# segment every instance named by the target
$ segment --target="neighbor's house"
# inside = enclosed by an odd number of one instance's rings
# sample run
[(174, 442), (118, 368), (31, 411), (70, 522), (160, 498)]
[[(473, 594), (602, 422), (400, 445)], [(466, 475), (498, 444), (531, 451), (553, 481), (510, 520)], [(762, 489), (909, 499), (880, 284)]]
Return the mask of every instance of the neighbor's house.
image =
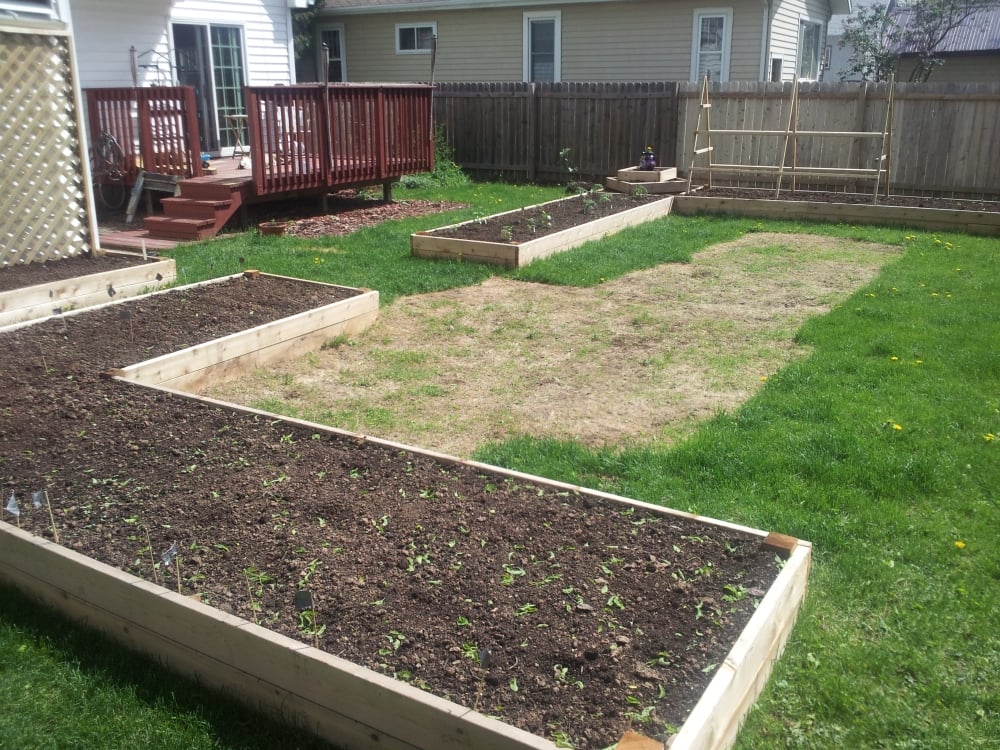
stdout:
[(224, 116), (244, 113), (243, 85), (294, 84), (295, 75), (291, 8), (306, 7), (309, 0), (69, 0), (80, 82), (83, 88), (133, 86), (133, 71), (139, 85), (192, 85), (196, 88), (199, 123), (205, 149), (214, 152), (232, 145)]
[[(1000, 1), (974, 9), (956, 28), (949, 30), (936, 50), (936, 57), (944, 60), (945, 64), (935, 69), (930, 80), (937, 82), (1000, 82)], [(900, 54), (896, 76), (897, 80), (907, 81), (917, 65), (916, 56), (910, 47), (897, 50)], [(904, 5), (893, 3), (889, 11), (890, 16), (900, 28), (905, 29), (912, 16), (912, 11)]]
[(317, 22), (317, 39), (330, 50), (330, 81), (459, 81), (601, 81), (700, 80), (707, 75), (714, 81), (822, 79), (827, 26), (832, 14), (850, 13), (851, 0), (570, 0), (546, 3), (536, 0), (327, 0)]

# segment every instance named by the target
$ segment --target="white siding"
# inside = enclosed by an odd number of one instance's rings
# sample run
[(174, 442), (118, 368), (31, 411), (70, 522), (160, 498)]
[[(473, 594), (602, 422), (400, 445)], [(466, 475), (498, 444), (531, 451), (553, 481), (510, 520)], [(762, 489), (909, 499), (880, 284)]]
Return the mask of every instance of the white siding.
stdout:
[[(733, 2), (678, 0), (667, 3), (633, 2), (533, 7), (529, 10), (561, 10), (561, 77), (563, 81), (604, 81), (685, 80), (689, 79), (694, 11), (700, 8), (733, 7), (733, 25), (730, 80), (758, 80), (763, 28), (763, 6), (757, 0)], [(426, 81), (430, 79), (430, 55), (395, 55), (394, 30), (397, 23), (436, 21), (439, 36), (435, 78), (440, 81), (499, 81), (522, 80), (522, 36), (524, 7), (458, 11), (345, 15), (327, 14), (328, 21), (344, 24), (348, 81)]]
[[(782, 81), (791, 81), (795, 78), (798, 60), (799, 26), (801, 19), (823, 24), (821, 48), (824, 46), (828, 23), (831, 17), (828, 0), (776, 0), (777, 4), (773, 13), (770, 50), (770, 58), (780, 57), (782, 61)], [(770, 71), (770, 59), (767, 59), (767, 70)]]
[[(87, 0), (71, 3), (75, 43), (80, 67), (80, 78), (82, 87), (132, 86), (129, 53), (131, 45), (141, 54), (154, 49), (158, 54), (146, 55), (141, 62), (157, 62), (165, 68), (170, 57), (170, 24), (176, 22), (238, 26), (242, 28), (246, 55), (248, 84), (259, 85), (293, 82), (289, 19), (286, 0), (231, 0), (224, 2), (201, 0)], [(156, 71), (140, 69), (140, 85), (158, 82)], [(161, 83), (167, 74), (165, 69), (160, 76)]]

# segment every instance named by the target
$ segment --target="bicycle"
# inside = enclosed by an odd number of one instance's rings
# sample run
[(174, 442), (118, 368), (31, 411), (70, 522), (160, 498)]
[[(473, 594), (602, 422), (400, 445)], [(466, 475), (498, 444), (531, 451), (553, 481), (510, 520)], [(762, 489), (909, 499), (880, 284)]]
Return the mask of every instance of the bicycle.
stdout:
[(124, 168), (125, 159), (123, 150), (115, 136), (107, 132), (101, 132), (91, 150), (91, 167), (95, 196), (106, 209), (116, 211), (123, 207), (128, 190), (125, 180), (126, 174)]

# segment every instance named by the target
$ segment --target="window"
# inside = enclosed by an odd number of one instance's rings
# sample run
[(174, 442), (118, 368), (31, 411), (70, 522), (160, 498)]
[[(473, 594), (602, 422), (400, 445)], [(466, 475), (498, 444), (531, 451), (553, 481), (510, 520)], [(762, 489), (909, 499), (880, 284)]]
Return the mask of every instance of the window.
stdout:
[(0, 0), (0, 13), (7, 11), (12, 12), (15, 16), (20, 15), (37, 16), (54, 17), (58, 14), (53, 0)]
[(781, 58), (771, 58), (771, 65), (770, 82), (781, 82), (782, 78), (782, 64), (783, 62)]
[(437, 34), (436, 23), (407, 24), (396, 24), (396, 54), (430, 54), (433, 46), (433, 41)]
[(692, 52), (691, 79), (700, 82), (707, 76), (711, 81), (728, 81), (730, 57), (732, 18), (732, 9), (707, 9), (695, 11)]
[(323, 62), (322, 45), (326, 44), (329, 55), (328, 76), (328, 82), (344, 82), (346, 69), (343, 45), (343, 31), (342, 27), (320, 29), (320, 44), (316, 47), (319, 57), (317, 68), (321, 73)]
[(799, 46), (798, 77), (802, 79), (816, 80), (819, 76), (820, 54), (820, 45), (822, 28), (822, 24), (806, 21), (800, 21)]
[(524, 13), (523, 46), (524, 53), (523, 66), (523, 79), (529, 82), (559, 82), (561, 74), (561, 13), (557, 12), (533, 13)]

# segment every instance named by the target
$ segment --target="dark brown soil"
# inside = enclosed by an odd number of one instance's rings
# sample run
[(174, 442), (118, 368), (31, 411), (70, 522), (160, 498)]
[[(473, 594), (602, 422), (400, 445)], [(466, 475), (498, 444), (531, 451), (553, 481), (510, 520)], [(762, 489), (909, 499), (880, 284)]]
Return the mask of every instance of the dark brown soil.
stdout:
[(140, 256), (128, 257), (116, 254), (110, 254), (97, 257), (79, 256), (40, 263), (27, 263), (0, 267), (0, 292), (57, 281), (129, 267), (144, 262)]
[[(774, 555), (751, 536), (631, 508), (348, 436), (332, 435), (103, 378), (99, 373), (322, 304), (344, 291), (259, 277), (144, 298), (0, 333), (0, 478), (4, 502), (17, 498), (22, 528), (52, 538), (47, 510), (32, 506), (31, 492), (48, 491), (62, 544), (147, 579), (193, 594), (218, 607), (372, 668), (546, 737), (566, 737), (579, 749), (611, 745), (629, 727), (660, 738), (682, 723), (776, 574)], [(308, 589), (316, 603), (313, 623), (294, 605), (297, 589)], [(179, 555), (168, 567), (161, 556), (174, 546)]]
[[(1000, 212), (1000, 202), (968, 199), (958, 199), (896, 195), (880, 195), (877, 204), (883, 206), (927, 208), (974, 211)], [(799, 190), (781, 190), (779, 199), (785, 201), (815, 201), (828, 203), (873, 204), (873, 194)], [(692, 194), (701, 197), (737, 198), (748, 199), (774, 199), (774, 191), (750, 188), (730, 188), (714, 187), (710, 189), (700, 189)]]
[(660, 196), (648, 195), (629, 195), (606, 191), (588, 191), (557, 202), (550, 202), (537, 207), (530, 207), (498, 216), (491, 216), (443, 229), (427, 232), (433, 235), (492, 242), (524, 242), (567, 229), (650, 202), (664, 199)]

